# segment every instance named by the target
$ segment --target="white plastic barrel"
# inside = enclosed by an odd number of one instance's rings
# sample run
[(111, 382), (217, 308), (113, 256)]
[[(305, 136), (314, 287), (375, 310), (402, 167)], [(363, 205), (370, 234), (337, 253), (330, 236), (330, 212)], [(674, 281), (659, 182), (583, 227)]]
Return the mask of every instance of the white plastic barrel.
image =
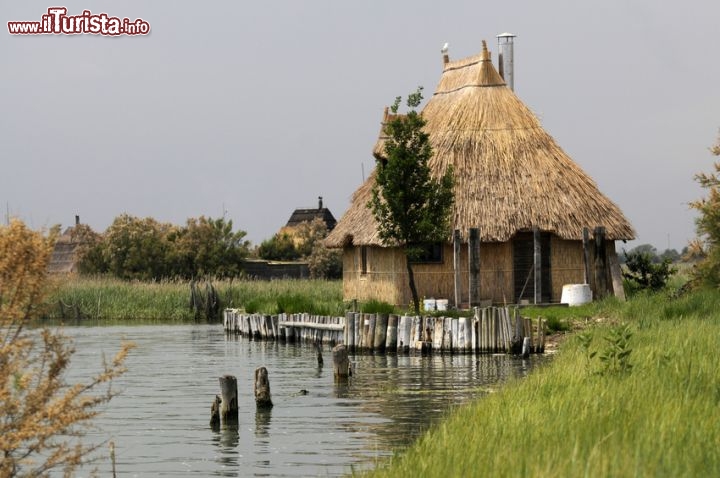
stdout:
[(436, 300), (434, 299), (424, 299), (423, 302), (423, 306), (424, 310), (429, 311), (434, 311), (436, 308)]
[(561, 303), (571, 306), (577, 306), (592, 302), (592, 291), (588, 284), (566, 284), (568, 285), (563, 285), (561, 299)]

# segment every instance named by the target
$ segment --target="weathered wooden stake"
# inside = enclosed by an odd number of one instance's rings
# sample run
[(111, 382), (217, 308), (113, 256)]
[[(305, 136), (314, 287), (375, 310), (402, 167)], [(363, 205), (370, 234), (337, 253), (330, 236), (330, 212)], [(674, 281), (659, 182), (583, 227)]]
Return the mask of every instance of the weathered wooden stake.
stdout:
[(271, 400), (271, 396), (268, 372), (266, 367), (258, 367), (255, 372), (254, 395), (255, 395), (256, 405), (259, 408), (270, 408), (274, 405)]
[(214, 400), (211, 406), (211, 414), (210, 425), (214, 430), (219, 429), (220, 425), (220, 408), (221, 400), (220, 396), (216, 395)]
[(459, 309), (461, 304), (461, 239), (460, 230), (455, 229), (453, 236), (453, 249), (454, 279), (454, 304), (456, 309)]
[(626, 300), (624, 291), (622, 273), (614, 243), (611, 243), (612, 246), (611, 251), (608, 257), (608, 266), (610, 271), (614, 296), (622, 301)]
[(319, 368), (322, 368), (324, 363), (321, 348), (320, 342), (316, 341), (314, 344), (315, 351), (316, 349), (317, 363)]
[(471, 307), (479, 305), (480, 295), (480, 238), (479, 229), (475, 228), (471, 228), (469, 231), (468, 250), (469, 270), (469, 306)]
[(522, 347), (522, 358), (526, 358), (525, 359), (529, 357), (531, 345), (531, 341), (530, 337), (524, 337)]
[(221, 401), (219, 405), (219, 414), (222, 421), (233, 420), (238, 420), (238, 403), (237, 380), (235, 376), (231, 375), (226, 375), (219, 377), (219, 381), (221, 392)]
[(584, 274), (584, 284), (589, 284), (590, 276), (589, 250), (589, 231), (587, 227), (583, 227), (583, 252)]
[(542, 303), (542, 272), (541, 249), (541, 238), (540, 231), (537, 227), (533, 227), (533, 239), (534, 249), (533, 262), (534, 270), (534, 303), (538, 304)]
[(605, 297), (608, 291), (607, 284), (606, 248), (605, 245), (605, 227), (596, 227), (594, 232), (595, 240), (595, 286), (596, 284), (595, 298), (600, 299)]
[(344, 342), (349, 350), (354, 350), (355, 344), (354, 336), (355, 334), (355, 329), (354, 312), (347, 312), (345, 319), (344, 338)]
[(347, 379), (351, 375), (350, 364), (347, 349), (343, 344), (338, 344), (332, 349), (333, 365), (334, 376), (336, 380), (341, 379)]
[(375, 322), (375, 326), (374, 349), (381, 352), (385, 350), (386, 343), (386, 339), (388, 328), (388, 314), (377, 314)]
[(386, 342), (385, 347), (387, 351), (396, 352), (397, 348), (398, 328), (398, 316), (392, 313), (388, 318), (388, 324), (387, 329)]

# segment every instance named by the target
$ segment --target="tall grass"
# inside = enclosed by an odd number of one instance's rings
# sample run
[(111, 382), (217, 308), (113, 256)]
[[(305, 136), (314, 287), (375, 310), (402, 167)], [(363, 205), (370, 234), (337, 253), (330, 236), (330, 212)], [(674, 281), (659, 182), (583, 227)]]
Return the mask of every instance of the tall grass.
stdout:
[[(596, 303), (596, 315), (605, 317), (604, 321), (567, 341), (549, 365), (491, 395), (455, 412), (443, 423), (433, 428), (410, 449), (379, 468), (373, 476), (524, 476), (541, 477), (720, 476), (720, 355), (716, 352), (720, 331), (720, 293), (705, 290), (674, 300), (662, 295), (641, 295), (624, 304), (614, 301)], [(631, 367), (624, 371), (608, 368), (602, 357), (611, 353), (620, 323), (626, 324), (630, 337), (624, 355)]]
[[(196, 313), (191, 306), (190, 283), (186, 281), (130, 282), (112, 278), (98, 277), (93, 278), (72, 277), (57, 283), (46, 304), (46, 317), (52, 319), (74, 319), (77, 311), (82, 318), (103, 321), (123, 320), (176, 321), (193, 321)], [(344, 315), (345, 308), (342, 299), (342, 285), (340, 281), (305, 280), (240, 281), (212, 281), (218, 295), (221, 309), (226, 307), (243, 308), (250, 313), (276, 314), (280, 312), (306, 312), (321, 315)]]

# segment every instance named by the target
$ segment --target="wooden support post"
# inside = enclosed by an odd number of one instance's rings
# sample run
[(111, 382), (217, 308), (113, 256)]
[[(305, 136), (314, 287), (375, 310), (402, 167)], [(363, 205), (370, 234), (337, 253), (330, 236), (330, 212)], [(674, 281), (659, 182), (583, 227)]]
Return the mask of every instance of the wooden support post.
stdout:
[(414, 316), (412, 320), (411, 336), (410, 345), (411, 348), (415, 349), (417, 348), (417, 344), (423, 340), (423, 335), (422, 318), (418, 316)]
[(222, 402), (220, 396), (216, 395), (214, 400), (211, 406), (211, 414), (210, 425), (213, 430), (218, 430), (220, 426), (220, 406)]
[(540, 231), (537, 227), (533, 227), (533, 235), (534, 253), (533, 257), (534, 279), (534, 304), (538, 304), (542, 303), (542, 267), (541, 236)]
[(388, 323), (387, 330), (385, 347), (386, 351), (394, 352), (397, 350), (398, 330), (398, 316), (394, 314), (390, 314), (388, 318)]
[(352, 347), (352, 337), (351, 339), (352, 334), (351, 330), (353, 329), (354, 324), (352, 320), (352, 312), (348, 311), (345, 315), (345, 323), (344, 321), (345, 326), (343, 332), (343, 342), (350, 350)]
[(459, 352), (465, 352), (468, 347), (469, 340), (470, 340), (468, 324), (468, 319), (465, 317), (458, 317), (458, 331), (457, 335), (458, 343), (457, 348)]
[(479, 229), (475, 228), (471, 228), (469, 231), (468, 250), (469, 270), (469, 307), (473, 307), (479, 305), (480, 295), (480, 239)]
[(381, 352), (385, 350), (386, 340), (387, 336), (388, 320), (388, 314), (377, 314), (375, 321), (375, 330), (374, 349)]
[(612, 247), (608, 256), (608, 266), (610, 271), (612, 286), (615, 297), (622, 301), (626, 300), (624, 291), (622, 274), (616, 250), (615, 249), (615, 244), (613, 241)]
[(524, 358), (525, 359), (529, 357), (531, 345), (531, 341), (530, 337), (524, 337), (522, 347), (522, 358)]
[(347, 349), (343, 344), (338, 344), (332, 349), (333, 365), (333, 371), (335, 379), (338, 380), (347, 379), (351, 375), (350, 364)]
[(479, 308), (474, 308), (474, 313), (473, 317), (468, 320), (470, 327), (470, 348), (469, 348), (472, 352), (476, 352), (478, 348), (479, 314)]
[(371, 351), (374, 349), (375, 334), (376, 320), (376, 314), (369, 314), (369, 325), (367, 331), (367, 335), (366, 348)]
[(225, 375), (219, 377), (219, 381), (221, 393), (219, 407), (219, 413), (220, 419), (224, 422), (238, 421), (238, 403), (237, 380), (235, 376), (231, 375)]
[(590, 248), (589, 241), (589, 231), (587, 227), (583, 227), (583, 252), (584, 274), (584, 284), (589, 284), (590, 276), (589, 249)]
[[(512, 327), (511, 352), (514, 354), (521, 354), (523, 345), (524, 332), (520, 315), (519, 310), (516, 308), (512, 309), (510, 317), (509, 316), (510, 322), (515, 324)], [(510, 309), (507, 310), (510, 312)]]
[(456, 229), (453, 235), (453, 243), (454, 285), (454, 304), (456, 309), (460, 309), (461, 303), (461, 238), (460, 231)]
[(322, 355), (321, 346), (321, 342), (317, 340), (314, 344), (314, 348), (316, 352), (316, 356), (317, 360), (318, 368), (322, 368), (324, 363)]
[(354, 346), (357, 351), (361, 348), (361, 342), (363, 326), (364, 321), (360, 312), (354, 312), (354, 333), (355, 335)]
[(443, 319), (444, 324), (443, 325), (443, 337), (442, 350), (448, 352), (452, 351), (453, 340), (452, 333), (452, 318), (448, 317)]
[(443, 328), (444, 322), (443, 318), (440, 317), (435, 319), (433, 334), (433, 348), (437, 351), (442, 351), (443, 343)]
[(260, 367), (256, 369), (255, 374), (254, 392), (257, 408), (270, 408), (274, 405), (271, 400), (271, 396), (268, 372), (266, 367)]
[(605, 247), (605, 227), (596, 227), (594, 232), (595, 246), (595, 286), (596, 284), (595, 298), (600, 299), (604, 298), (607, 294), (608, 290), (607, 283), (606, 248)]

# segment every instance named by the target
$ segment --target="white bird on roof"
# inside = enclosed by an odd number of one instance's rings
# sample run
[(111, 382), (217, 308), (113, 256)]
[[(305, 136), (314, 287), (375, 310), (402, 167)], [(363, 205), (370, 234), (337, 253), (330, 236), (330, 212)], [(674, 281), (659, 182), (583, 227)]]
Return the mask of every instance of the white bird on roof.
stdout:
[(449, 44), (449, 43), (445, 42), (440, 52), (444, 54), (448, 52)]

